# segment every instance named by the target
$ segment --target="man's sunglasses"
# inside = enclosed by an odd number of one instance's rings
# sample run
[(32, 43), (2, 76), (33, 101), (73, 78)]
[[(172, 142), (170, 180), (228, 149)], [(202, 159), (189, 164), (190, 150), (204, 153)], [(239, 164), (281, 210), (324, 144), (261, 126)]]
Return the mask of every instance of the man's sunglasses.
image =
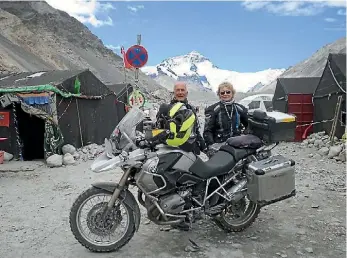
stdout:
[(231, 91), (222, 91), (221, 90), (220, 95), (231, 94)]

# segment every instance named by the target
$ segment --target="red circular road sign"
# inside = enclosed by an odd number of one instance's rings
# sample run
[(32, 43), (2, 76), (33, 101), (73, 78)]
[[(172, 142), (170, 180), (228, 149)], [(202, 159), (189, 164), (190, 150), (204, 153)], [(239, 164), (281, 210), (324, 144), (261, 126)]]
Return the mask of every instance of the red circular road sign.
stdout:
[(148, 60), (148, 53), (146, 49), (142, 46), (138, 45), (134, 45), (128, 49), (126, 53), (126, 58), (130, 65), (135, 68), (139, 68), (144, 67)]

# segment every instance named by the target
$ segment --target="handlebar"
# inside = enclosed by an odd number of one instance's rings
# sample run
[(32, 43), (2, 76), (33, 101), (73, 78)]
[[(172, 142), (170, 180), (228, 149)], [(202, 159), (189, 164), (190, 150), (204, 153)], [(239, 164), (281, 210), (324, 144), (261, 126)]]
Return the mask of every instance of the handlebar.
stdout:
[(146, 140), (147, 139), (142, 139), (137, 142), (136, 145), (141, 148), (150, 148), (152, 149), (157, 145), (161, 143), (164, 143), (165, 141), (171, 134), (169, 130), (165, 130), (157, 135)]

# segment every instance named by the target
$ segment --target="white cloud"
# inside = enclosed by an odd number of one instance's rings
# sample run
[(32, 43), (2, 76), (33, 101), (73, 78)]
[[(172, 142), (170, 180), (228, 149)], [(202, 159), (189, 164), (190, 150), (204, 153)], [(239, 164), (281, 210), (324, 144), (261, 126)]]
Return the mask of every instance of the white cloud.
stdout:
[(90, 24), (95, 27), (101, 27), (99, 26), (109, 25), (109, 26), (113, 25), (113, 21), (107, 14), (105, 19), (98, 19), (96, 14), (106, 13), (111, 10), (116, 8), (110, 3), (102, 3), (95, 0), (46, 0), (46, 2), (54, 8), (64, 11), (81, 22), (86, 24)]
[(120, 45), (116, 46), (115, 46), (111, 44), (112, 45), (107, 45), (105, 46), (115, 52), (119, 52), (121, 48), (121, 46)]
[(145, 8), (144, 7), (143, 5), (137, 5), (133, 6), (135, 5), (132, 6), (128, 5), (127, 7), (131, 12), (136, 13), (140, 10)]
[(346, 31), (346, 28), (344, 27), (334, 27), (332, 28), (324, 28), (324, 30), (329, 31)]
[(279, 0), (275, 1), (265, 1), (249, 0), (245, 0), (242, 4), (246, 9), (250, 11), (261, 10), (265, 10), (271, 13), (284, 16), (311, 16), (316, 15), (324, 11), (325, 8), (337, 8), (346, 7), (346, 1), (339, 1), (325, 0), (327, 1), (319, 0), (295, 1), (296, 0), (283, 1)]
[(331, 18), (329, 17), (324, 19), (326, 20), (324, 21), (329, 22), (334, 22), (337, 20), (335, 18)]
[(346, 15), (346, 9), (342, 10), (344, 9), (339, 9), (341, 10), (338, 10), (337, 14), (340, 15)]

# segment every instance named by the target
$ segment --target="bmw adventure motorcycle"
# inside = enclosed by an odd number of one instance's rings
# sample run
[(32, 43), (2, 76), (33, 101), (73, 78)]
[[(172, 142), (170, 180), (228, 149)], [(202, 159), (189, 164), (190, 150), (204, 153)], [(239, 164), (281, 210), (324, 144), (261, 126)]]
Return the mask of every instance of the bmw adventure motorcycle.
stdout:
[[(109, 182), (95, 183), (88, 189), (79, 195), (71, 207), (69, 219), (71, 230), (77, 240), (86, 248), (95, 252), (108, 252), (117, 250), (129, 242), (139, 228), (141, 216), (138, 202), (147, 210), (147, 218), (158, 225), (177, 225), (183, 222), (188, 224), (190, 229), (196, 217), (203, 214), (212, 219), (217, 226), (229, 232), (239, 232), (247, 228), (254, 222), (263, 206), (288, 198), (295, 195), (294, 168), (295, 162), (279, 155), (271, 156), (271, 146), (267, 146), (260, 138), (251, 134), (232, 138), (222, 145), (208, 161), (204, 162), (197, 156), (174, 147), (163, 144), (171, 132), (163, 131), (155, 136), (147, 137), (141, 132), (136, 131), (136, 127), (145, 117), (144, 112), (136, 108), (132, 108), (116, 127), (109, 139), (105, 139), (105, 151), (91, 164), (91, 170), (97, 173), (113, 170), (117, 173), (123, 173), (118, 183)], [(137, 198), (138, 203), (129, 188), (132, 184), (138, 188)]]

